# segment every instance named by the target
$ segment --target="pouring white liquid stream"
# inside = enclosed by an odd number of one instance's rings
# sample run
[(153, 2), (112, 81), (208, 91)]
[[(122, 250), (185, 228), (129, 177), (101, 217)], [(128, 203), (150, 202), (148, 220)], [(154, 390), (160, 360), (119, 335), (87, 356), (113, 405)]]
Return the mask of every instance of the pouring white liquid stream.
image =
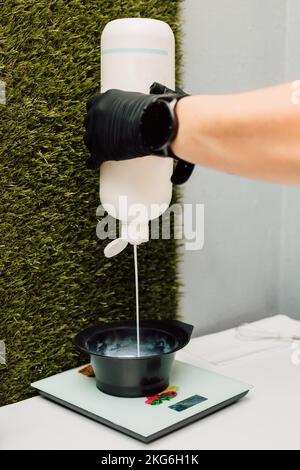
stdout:
[(134, 263), (135, 279), (135, 283), (136, 303), (136, 325), (137, 345), (137, 357), (141, 356), (140, 355), (140, 338), (139, 317), (139, 295), (138, 274), (138, 268), (137, 249), (137, 245), (135, 244), (133, 245), (134, 255)]

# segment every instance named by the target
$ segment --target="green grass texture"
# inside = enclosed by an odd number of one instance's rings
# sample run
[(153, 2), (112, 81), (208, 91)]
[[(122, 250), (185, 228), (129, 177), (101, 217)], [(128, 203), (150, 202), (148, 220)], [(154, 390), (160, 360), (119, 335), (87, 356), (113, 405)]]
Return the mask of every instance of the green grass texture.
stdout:
[[(98, 0), (2, 0), (0, 8), (0, 80), (6, 82), (7, 105), (0, 104), (0, 162), (1, 220), (0, 339), (6, 342), (7, 363), (0, 366), (0, 406), (33, 396), (31, 382), (76, 366), (80, 360), (78, 352), (73, 344), (73, 336), (83, 328), (101, 321), (107, 322), (135, 318), (133, 251), (131, 245), (116, 258), (106, 259), (102, 251), (107, 242), (96, 238), (96, 210), (99, 204), (99, 176), (97, 171), (86, 170), (85, 162), (88, 155), (83, 143), (83, 121), (87, 99), (100, 89), (100, 37), (105, 24), (114, 19), (128, 17), (148, 17), (166, 21), (174, 31), (177, 43), (177, 79), (180, 59), (180, 1)], [(179, 292), (177, 241), (172, 240), (153, 240), (139, 248), (140, 310), (142, 319), (171, 319), (176, 317)]]

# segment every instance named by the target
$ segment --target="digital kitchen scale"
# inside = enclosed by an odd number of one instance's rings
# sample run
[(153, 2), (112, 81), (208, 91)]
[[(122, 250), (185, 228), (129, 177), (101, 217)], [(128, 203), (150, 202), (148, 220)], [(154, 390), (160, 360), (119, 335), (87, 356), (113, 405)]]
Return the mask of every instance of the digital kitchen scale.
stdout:
[(196, 367), (176, 360), (172, 369), (169, 389), (151, 398), (122, 398), (111, 396), (100, 391), (96, 387), (95, 378), (88, 377), (78, 372), (78, 368), (67, 371), (36, 382), (31, 385), (43, 396), (75, 411), (143, 442), (148, 443), (167, 434), (191, 423), (235, 402), (246, 395), (250, 391), (251, 386), (213, 372)]

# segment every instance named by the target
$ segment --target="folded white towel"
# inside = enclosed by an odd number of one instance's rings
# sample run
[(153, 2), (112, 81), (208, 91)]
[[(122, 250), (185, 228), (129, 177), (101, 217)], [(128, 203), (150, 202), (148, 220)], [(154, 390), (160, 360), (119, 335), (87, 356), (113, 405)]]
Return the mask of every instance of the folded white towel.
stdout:
[(178, 357), (178, 359), (187, 360), (194, 359), (193, 363), (200, 365), (204, 361), (216, 365), (220, 365), (248, 355), (275, 348), (282, 348), (291, 347), (291, 343), (295, 342), (300, 339), (300, 321), (296, 320), (284, 315), (278, 315), (267, 318), (236, 328), (198, 338), (194, 338)]

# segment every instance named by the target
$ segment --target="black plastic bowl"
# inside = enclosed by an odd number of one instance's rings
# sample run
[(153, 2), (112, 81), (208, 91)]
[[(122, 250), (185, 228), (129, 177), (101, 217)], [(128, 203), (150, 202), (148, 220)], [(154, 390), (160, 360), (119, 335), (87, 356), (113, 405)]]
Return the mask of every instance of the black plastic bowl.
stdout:
[(136, 324), (133, 320), (113, 323), (103, 323), (92, 326), (78, 333), (74, 340), (77, 347), (86, 353), (90, 354), (92, 367), (95, 373), (97, 387), (102, 391), (111, 395), (123, 397), (131, 397), (152, 396), (164, 390), (169, 384), (169, 377), (176, 351), (180, 350), (189, 342), (194, 326), (175, 320), (168, 321), (151, 320), (140, 322), (140, 356), (136, 356)]

